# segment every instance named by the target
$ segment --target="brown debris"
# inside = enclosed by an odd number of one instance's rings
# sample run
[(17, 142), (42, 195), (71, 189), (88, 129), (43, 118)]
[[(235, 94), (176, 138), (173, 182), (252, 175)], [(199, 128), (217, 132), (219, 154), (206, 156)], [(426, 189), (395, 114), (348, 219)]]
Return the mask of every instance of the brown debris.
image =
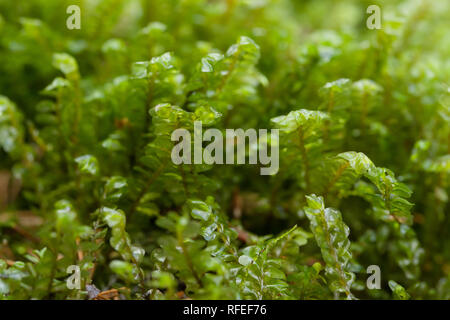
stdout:
[(0, 173), (0, 209), (6, 207), (6, 205), (14, 201), (19, 193), (21, 188), (21, 181), (13, 178), (10, 172), (3, 169)]

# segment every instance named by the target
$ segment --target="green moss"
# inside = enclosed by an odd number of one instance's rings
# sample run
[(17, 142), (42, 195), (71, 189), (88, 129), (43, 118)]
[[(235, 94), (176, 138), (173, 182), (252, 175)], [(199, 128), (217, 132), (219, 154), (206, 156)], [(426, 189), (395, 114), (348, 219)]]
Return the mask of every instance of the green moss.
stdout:
[[(195, 299), (450, 299), (450, 224), (448, 195), (450, 190), (450, 82), (449, 3), (444, 1), (375, 1), (382, 9), (382, 29), (368, 30), (366, 9), (373, 1), (309, 1), (279, 0), (191, 1), (103, 0), (97, 1), (29, 0), (0, 3), (0, 299), (87, 299), (97, 290), (118, 288), (126, 299), (178, 299), (185, 296)], [(195, 120), (223, 131), (228, 128), (280, 129), (280, 165), (277, 175), (261, 176), (258, 165), (173, 164), (171, 133), (181, 127), (193, 132)], [(76, 4), (81, 6), (81, 30), (66, 28), (67, 6)], [(368, 289), (366, 268), (377, 264), (381, 271), (381, 289)], [(68, 266), (80, 266), (81, 290), (67, 288)]]

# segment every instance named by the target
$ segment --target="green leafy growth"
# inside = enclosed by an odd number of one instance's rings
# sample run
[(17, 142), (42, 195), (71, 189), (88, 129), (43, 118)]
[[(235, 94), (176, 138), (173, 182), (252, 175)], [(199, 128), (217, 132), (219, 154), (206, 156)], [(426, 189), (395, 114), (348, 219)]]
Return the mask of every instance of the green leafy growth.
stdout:
[(321, 250), (323, 258), (326, 264), (325, 271), (330, 282), (329, 286), (332, 291), (336, 293), (344, 293), (348, 299), (355, 299), (350, 290), (355, 276), (349, 269), (349, 265), (352, 255), (350, 249), (350, 242), (348, 238), (350, 232), (348, 227), (343, 221), (340, 212), (332, 208), (325, 208), (323, 198), (313, 195), (307, 196), (307, 202), (308, 206), (305, 209), (306, 214), (311, 223), (311, 229)]
[[(286, 115), (273, 118), (271, 120), (275, 127), (281, 129), (280, 146), (280, 159), (287, 159), (282, 162), (282, 167), (286, 167), (295, 172), (300, 168), (300, 181), (304, 181), (304, 186), (306, 190), (310, 190), (313, 186), (315, 181), (312, 178), (315, 171), (319, 170), (320, 155), (323, 147), (321, 137), (324, 121), (328, 116), (325, 112), (302, 109), (299, 110), (293, 111)], [(298, 161), (298, 154), (300, 154), (300, 161)]]
[(126, 280), (128, 281), (135, 282), (142, 281), (143, 277), (143, 271), (139, 266), (144, 256), (145, 252), (142, 248), (132, 245), (128, 234), (125, 229), (126, 225), (126, 218), (123, 211), (107, 207), (103, 207), (99, 209), (99, 214), (111, 230), (110, 245), (120, 254), (124, 261), (116, 260), (112, 261), (110, 265), (111, 269), (116, 272)]
[(410, 296), (404, 288), (396, 282), (392, 280), (390, 280), (388, 284), (389, 284), (389, 287), (392, 291), (394, 299), (399, 300), (409, 300), (410, 298)]
[(289, 230), (276, 237), (245, 248), (242, 250), (238, 260), (239, 264), (242, 266), (238, 272), (237, 283), (245, 296), (255, 299), (289, 299), (290, 295), (289, 286), (286, 275), (282, 265), (282, 259), (271, 255), (272, 249), (283, 239), (289, 236), (298, 226), (294, 226)]
[(410, 210), (413, 205), (405, 199), (411, 197), (411, 192), (406, 185), (397, 181), (393, 173), (388, 169), (376, 167), (368, 157), (362, 153), (352, 152), (338, 154), (338, 157), (346, 160), (357, 178), (363, 176), (370, 180), (377, 188), (381, 194), (379, 195), (368, 195), (375, 206), (377, 215), (384, 219), (395, 219), (401, 223), (412, 224), (412, 217)]

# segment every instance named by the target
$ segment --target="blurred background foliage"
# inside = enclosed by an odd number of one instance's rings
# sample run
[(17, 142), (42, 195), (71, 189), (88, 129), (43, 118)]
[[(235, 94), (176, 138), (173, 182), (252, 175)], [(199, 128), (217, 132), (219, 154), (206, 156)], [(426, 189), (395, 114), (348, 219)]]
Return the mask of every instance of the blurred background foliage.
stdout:
[[(0, 297), (6, 299), (79, 299), (99, 297), (99, 293), (113, 288), (113, 297), (147, 299), (201, 298), (206, 299), (326, 299), (341, 298), (450, 299), (450, 219), (449, 214), (450, 122), (450, 1), (295, 0), (0, 0)], [(170, 160), (170, 133), (179, 126), (191, 130), (195, 119), (216, 128), (280, 128), (280, 171), (275, 176), (259, 176), (259, 166), (243, 165), (173, 165)], [(76, 264), (82, 268), (82, 290), (68, 290), (66, 267)], [(382, 30), (368, 30), (366, 8), (373, 3), (381, 6)], [(81, 7), (81, 30), (66, 29), (67, 6), (75, 4)], [(382, 289), (366, 289), (367, 266), (380, 265)]]

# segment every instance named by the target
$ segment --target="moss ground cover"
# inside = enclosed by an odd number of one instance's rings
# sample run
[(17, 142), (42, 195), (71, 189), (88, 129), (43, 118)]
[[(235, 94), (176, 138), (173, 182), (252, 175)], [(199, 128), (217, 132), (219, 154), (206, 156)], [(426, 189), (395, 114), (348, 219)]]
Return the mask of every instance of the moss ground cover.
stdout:
[[(450, 299), (450, 214), (448, 198), (450, 189), (450, 1), (263, 0), (32, 0), (22, 1), (0, 0), (0, 299), (91, 299), (101, 297), (116, 299)], [(171, 156), (173, 131), (183, 128), (195, 135), (194, 123), (200, 121), (205, 129), (279, 129), (279, 140), (267, 139), (279, 152), (279, 170), (273, 175), (260, 175), (262, 164), (173, 163)], [(381, 29), (367, 28), (368, 6), (377, 4), (381, 10)], [(74, 5), (79, 7), (79, 28), (68, 28), (78, 11), (66, 9)], [(261, 146), (253, 144), (249, 153)]]

